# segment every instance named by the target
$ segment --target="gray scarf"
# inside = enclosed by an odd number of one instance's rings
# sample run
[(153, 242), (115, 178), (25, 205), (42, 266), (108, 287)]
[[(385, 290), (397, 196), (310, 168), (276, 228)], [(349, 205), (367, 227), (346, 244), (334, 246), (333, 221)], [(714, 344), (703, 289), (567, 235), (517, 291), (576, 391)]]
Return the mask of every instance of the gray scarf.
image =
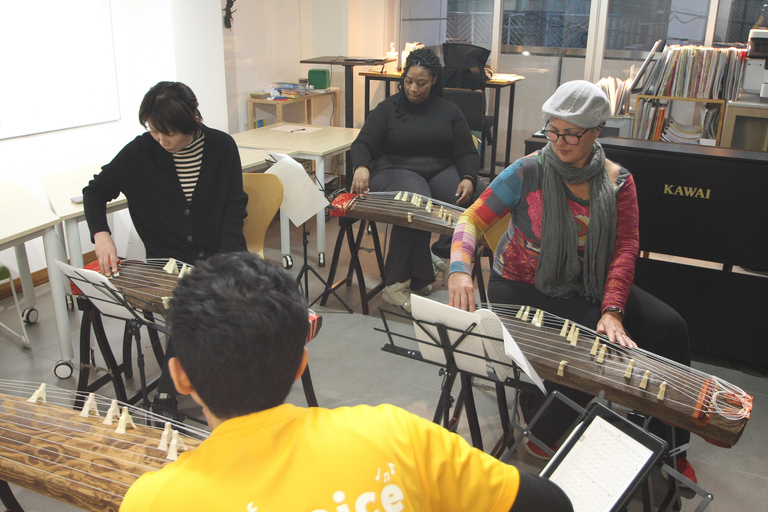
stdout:
[[(609, 262), (614, 250), (617, 218), (615, 192), (605, 169), (605, 157), (601, 144), (594, 142), (592, 160), (583, 168), (577, 168), (561, 161), (549, 143), (542, 149), (543, 199), (541, 250), (535, 278), (535, 287), (545, 295), (564, 298), (576, 294), (597, 303), (602, 301)], [(590, 219), (584, 252), (583, 275), (579, 281), (581, 267), (578, 256), (578, 238), (573, 216), (566, 199), (564, 181), (570, 184), (577, 184), (589, 180), (590, 206)]]

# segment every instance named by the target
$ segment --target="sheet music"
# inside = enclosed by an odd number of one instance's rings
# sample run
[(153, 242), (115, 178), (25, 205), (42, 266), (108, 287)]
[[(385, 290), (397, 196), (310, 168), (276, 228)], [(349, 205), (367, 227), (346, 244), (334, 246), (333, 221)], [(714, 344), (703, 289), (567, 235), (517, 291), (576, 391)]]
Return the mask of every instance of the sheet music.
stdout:
[[(484, 334), (497, 338), (501, 338), (503, 342), (484, 338), (484, 345), (491, 359), (504, 362), (513, 362), (537, 385), (544, 395), (548, 395), (543, 382), (520, 349), (509, 332), (494, 313), (487, 309), (481, 309), (476, 312), (482, 319)], [(500, 380), (504, 381), (512, 374), (513, 370), (510, 366), (492, 362), (495, 371)]]
[[(472, 334), (482, 334), (481, 320), (476, 314), (465, 311), (413, 294), (411, 295), (412, 315), (415, 320), (426, 321), (433, 323), (440, 323), (446, 326), (463, 332), (473, 323), (477, 324)], [(486, 366), (482, 344), (482, 339), (476, 335), (468, 335), (456, 348), (474, 355), (469, 355), (454, 353), (454, 359), (459, 370), (465, 371), (480, 375), (487, 375)], [(446, 363), (443, 348), (435, 345), (433, 340), (414, 321), (414, 327), (417, 339), (425, 341), (419, 344), (419, 350), (425, 359), (442, 364)], [(439, 339), (437, 330), (434, 326), (421, 324), (435, 339)], [(451, 342), (455, 343), (462, 333), (449, 330), (448, 335)]]
[(573, 447), (559, 464), (550, 477), (552, 481), (559, 485), (571, 500), (575, 512), (608, 512), (632, 483), (651, 456), (653, 452), (597, 415)]
[(270, 154), (277, 162), (265, 172), (277, 175), (283, 183), (283, 198), (280, 209), (282, 213), (286, 214), (297, 228), (328, 206), (329, 202), (307, 174), (303, 166), (290, 157), (282, 154)]

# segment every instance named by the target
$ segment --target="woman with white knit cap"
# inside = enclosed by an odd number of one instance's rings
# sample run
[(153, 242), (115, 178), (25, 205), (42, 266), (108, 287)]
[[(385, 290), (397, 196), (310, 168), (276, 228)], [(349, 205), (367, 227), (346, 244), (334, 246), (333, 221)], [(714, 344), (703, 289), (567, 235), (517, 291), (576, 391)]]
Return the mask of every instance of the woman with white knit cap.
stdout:
[[(549, 142), (540, 152), (517, 160), (501, 173), (478, 199), (459, 219), (453, 237), (449, 282), (450, 305), (472, 312), (475, 308), (475, 297), (471, 273), (471, 264), (477, 242), (493, 224), (511, 212), (512, 220), (497, 246), (488, 289), (489, 300), (493, 303), (529, 305), (594, 329), (619, 345), (632, 349), (638, 346), (684, 365), (690, 365), (690, 351), (686, 322), (671, 307), (632, 284), (639, 247), (638, 208), (635, 183), (629, 171), (606, 158), (597, 138), (609, 115), (609, 102), (602, 90), (590, 82), (578, 80), (562, 84), (541, 108), (546, 122), (543, 131)], [(531, 430), (536, 437), (554, 450), (577, 415), (573, 410), (556, 399)], [(544, 401), (544, 395), (523, 394), (520, 401), (524, 419), (530, 420)], [(547, 382), (548, 391), (557, 390), (584, 406), (592, 396)], [(684, 455), (678, 461), (678, 470), (695, 483), (695, 474)], [(547, 453), (529, 441), (526, 447), (530, 453), (539, 458), (549, 458)], [(677, 446), (688, 442), (690, 433), (675, 428)], [(663, 435), (666, 429), (658, 422), (652, 422), (651, 430)]]

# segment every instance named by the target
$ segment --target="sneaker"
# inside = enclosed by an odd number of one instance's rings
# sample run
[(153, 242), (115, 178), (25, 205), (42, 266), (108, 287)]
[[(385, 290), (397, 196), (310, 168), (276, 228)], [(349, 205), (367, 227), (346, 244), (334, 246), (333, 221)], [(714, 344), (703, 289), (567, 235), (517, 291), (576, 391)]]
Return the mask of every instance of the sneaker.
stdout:
[[(529, 440), (524, 446), (526, 452), (536, 459), (548, 461), (551, 457), (549, 454), (537, 446), (534, 442)], [(556, 447), (550, 447), (553, 452), (556, 451)]]
[(417, 290), (412, 290), (412, 292), (418, 294), (416, 295), (426, 296), (430, 295), (432, 291), (432, 285), (430, 284), (425, 287), (421, 289)]
[(153, 400), (152, 407), (152, 412), (165, 418), (176, 421), (184, 421), (185, 416), (178, 411), (178, 406), (175, 394), (167, 394), (167, 396), (161, 398), (158, 392)]
[(402, 308), (411, 313), (411, 300), (410, 279), (401, 283), (397, 283), (385, 287), (382, 292), (382, 301), (385, 303)]
[(442, 259), (430, 251), (432, 262), (433, 270), (435, 278), (441, 273), (447, 274), (449, 270), (448, 264)]

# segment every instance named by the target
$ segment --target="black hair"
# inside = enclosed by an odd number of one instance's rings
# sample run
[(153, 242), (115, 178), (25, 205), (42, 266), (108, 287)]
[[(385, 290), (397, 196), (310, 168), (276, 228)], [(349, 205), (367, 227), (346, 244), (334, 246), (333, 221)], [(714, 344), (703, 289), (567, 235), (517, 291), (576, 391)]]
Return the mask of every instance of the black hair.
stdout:
[(245, 252), (217, 254), (195, 266), (190, 273), (182, 278), (174, 291), (169, 313), (170, 335), (180, 362), (196, 391), (213, 414), (223, 420), (276, 407), (284, 402), (295, 379), (302, 357), (308, 331), (308, 315), (307, 304), (296, 283), (285, 271), (255, 255)]
[(162, 81), (151, 87), (144, 97), (139, 109), (139, 123), (147, 129), (150, 123), (154, 129), (164, 134), (185, 134), (192, 135), (196, 134), (202, 124), (202, 117), (198, 109), (199, 104), (193, 91), (186, 85), (180, 82)]
[[(442, 75), (442, 68), (439, 57), (431, 49), (425, 48), (419, 48), (409, 53), (398, 85), (399, 92), (403, 92), (404, 80), (410, 67), (415, 66), (427, 68), (431, 77), (436, 75), (437, 79), (430, 89), (430, 93), (442, 97), (444, 87)], [(405, 97), (404, 93), (400, 95)]]

